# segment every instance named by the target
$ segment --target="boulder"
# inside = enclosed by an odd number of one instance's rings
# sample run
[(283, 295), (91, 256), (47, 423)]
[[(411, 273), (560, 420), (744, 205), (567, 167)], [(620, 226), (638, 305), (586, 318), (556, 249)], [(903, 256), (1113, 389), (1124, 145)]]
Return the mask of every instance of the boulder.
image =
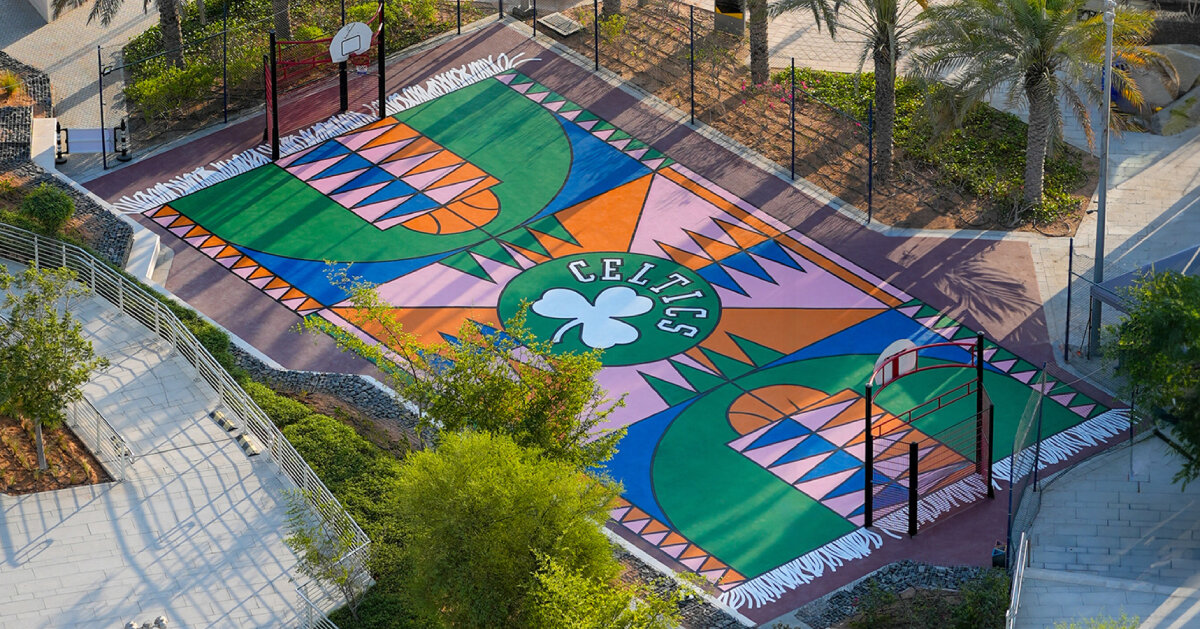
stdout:
[(1196, 86), (1172, 103), (1153, 115), (1150, 120), (1150, 127), (1153, 133), (1159, 134), (1164, 136), (1177, 134), (1194, 126), (1200, 125), (1200, 86)]
[(1200, 45), (1170, 44), (1168, 45), (1150, 46), (1149, 49), (1159, 53), (1172, 62), (1178, 77), (1179, 89), (1178, 95), (1185, 93), (1200, 82)]

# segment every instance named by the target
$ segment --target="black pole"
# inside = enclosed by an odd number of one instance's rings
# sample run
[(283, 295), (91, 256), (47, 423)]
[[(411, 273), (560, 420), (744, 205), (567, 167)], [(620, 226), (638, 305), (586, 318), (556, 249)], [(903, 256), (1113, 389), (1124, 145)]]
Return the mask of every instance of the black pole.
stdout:
[(227, 50), (228, 16), (228, 7), (229, 3), (227, 0), (223, 5), (222, 56), (223, 90), (223, 123), (228, 124), (228, 103), (229, 99), (228, 92)]
[[(348, 65), (346, 60), (339, 62), (339, 81), (340, 111), (345, 113), (348, 109)], [(345, 0), (341, 0), (341, 26), (345, 27), (346, 21), (346, 13)]]
[(271, 123), (271, 112), (272, 88), (271, 84), (269, 55), (263, 54), (263, 61), (264, 92), (265, 104), (265, 108), (264, 131), (262, 140), (265, 144), (269, 139)]
[(594, 55), (595, 71), (599, 71), (599, 21), (598, 17), (599, 13), (599, 0), (593, 0), (593, 33)]
[(386, 111), (386, 80), (385, 59), (386, 55), (385, 36), (386, 10), (386, 0), (380, 0), (380, 27), (378, 45), (378, 84), (379, 116), (381, 120), (387, 116)]
[(791, 60), (790, 87), (790, 123), (791, 145), (790, 151), (791, 159), (791, 179), (794, 181), (796, 177), (795, 172), (795, 67), (794, 56)]
[(104, 86), (103, 81), (104, 72), (100, 45), (97, 45), (98, 77), (100, 114), (100, 142), (102, 150), (102, 161), (103, 169), (108, 169), (105, 140), (104, 102), (103, 93)]
[(1042, 384), (1040, 388), (1043, 389), (1039, 393), (1041, 397), (1038, 401), (1037, 422), (1035, 449), (1035, 454), (1033, 464), (1033, 479), (1034, 491), (1038, 491), (1039, 476), (1040, 453), (1042, 437), (1042, 424), (1044, 403), (1046, 395), (1044, 390), (1046, 362), (1043, 362), (1042, 369)]
[(1074, 249), (1072, 237), (1069, 241), (1068, 276), (1066, 300), (1066, 310), (1065, 333), (1063, 353), (1064, 363), (1069, 363), (1070, 336), (1071, 316), (1071, 303), (1073, 276), (1073, 253)]
[(500, 21), (503, 17), (504, 13), (503, 8), (503, 0), (498, 0), (498, 12), (497, 21)]
[(994, 499), (993, 476), (993, 466), (992, 461), (994, 450), (994, 405), (989, 404), (987, 411), (988, 415), (987, 436), (987, 444), (985, 461), (986, 463), (986, 473), (987, 495), (988, 499)]
[(461, 29), (462, 25), (461, 18), (461, 0), (456, 0), (456, 16), (457, 34), (461, 35), (462, 31)]
[(864, 462), (865, 477), (864, 484), (864, 526), (871, 526), (873, 522), (873, 457), (872, 414), (873, 407), (872, 398), (872, 384), (868, 383), (865, 390), (865, 439)]
[(695, 126), (695, 91), (694, 68), (694, 5), (689, 5), (689, 67), (690, 81), (691, 125)]
[(269, 43), (270, 49), (269, 53), (270, 69), (271, 126), (272, 160), (278, 160), (280, 156), (279, 129), (279, 91), (277, 81), (277, 67), (276, 34), (272, 28), (269, 32)]
[(868, 137), (868, 154), (867, 175), (868, 179), (867, 184), (868, 224), (871, 222), (873, 213), (873, 105), (868, 104), (868, 119), (867, 123)]
[(976, 372), (976, 458), (977, 472), (981, 469), (983, 459), (985, 455), (984, 448), (984, 395), (983, 378), (984, 370), (983, 347), (984, 335), (978, 332), (974, 348)]
[(919, 479), (918, 460), (918, 445), (916, 441), (910, 442), (909, 453), (909, 463), (908, 512), (908, 534), (911, 538), (917, 534), (918, 524), (918, 498), (919, 492), (918, 483)]

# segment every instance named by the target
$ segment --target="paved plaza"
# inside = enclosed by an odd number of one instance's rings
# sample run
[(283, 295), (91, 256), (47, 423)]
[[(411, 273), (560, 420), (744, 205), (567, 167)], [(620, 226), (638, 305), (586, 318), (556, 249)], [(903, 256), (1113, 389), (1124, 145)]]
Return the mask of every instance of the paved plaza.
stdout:
[(85, 386), (85, 396), (129, 443), (136, 457), (125, 481), (18, 496), (0, 495), (0, 615), (2, 626), (119, 627), (132, 620), (140, 624), (163, 614), (174, 627), (283, 627), (296, 620), (297, 593), (291, 580), (296, 559), (283, 542), (287, 508), (281, 493), (291, 485), (266, 455), (248, 458), (229, 435), (206, 415), (220, 405), (215, 394), (186, 361), (152, 333), (96, 296), (77, 303), (72, 309), (98, 353), (109, 358), (112, 366)]

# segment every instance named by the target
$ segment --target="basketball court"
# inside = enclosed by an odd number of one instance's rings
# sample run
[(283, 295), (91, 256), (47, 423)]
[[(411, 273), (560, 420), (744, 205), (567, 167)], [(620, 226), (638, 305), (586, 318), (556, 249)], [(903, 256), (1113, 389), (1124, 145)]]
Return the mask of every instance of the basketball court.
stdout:
[[(169, 287), (236, 331), (289, 339), (298, 317), (317, 316), (347, 328), (353, 311), (345, 292), (329, 280), (331, 267), (376, 284), (408, 332), (451, 341), (464, 320), (498, 331), (523, 303), (530, 304), (529, 327), (565, 350), (604, 349), (600, 385), (625, 401), (608, 425), (629, 430), (605, 471), (624, 485), (623, 500), (611, 513), (610, 528), (670, 567), (703, 575), (725, 602), (756, 621), (766, 621), (865, 571), (899, 550), (921, 552), (889, 515), (906, 509), (910, 442), (921, 467), (922, 539), (942, 537), (983, 553), (995, 540), (995, 527), (972, 531), (969, 517), (936, 518), (974, 507), (995, 515), (981, 470), (996, 470), (995, 488), (1003, 491), (1015, 430), (1036, 387), (1053, 393), (1043, 410), (1043, 437), (1105, 423), (1112, 415), (1105, 399), (1043, 375), (1039, 357), (1049, 355), (1035, 289), (1000, 283), (986, 261), (1023, 255), (1020, 243), (957, 242), (873, 234), (731, 154), (696, 150), (705, 141), (684, 126), (664, 121), (629, 95), (607, 87), (551, 52), (514, 39), (511, 29), (497, 27), (473, 36), (536, 59), (151, 208), (141, 214), (177, 252), (178, 278)], [(873, 396), (866, 385), (890, 346), (901, 340), (923, 348), (878, 376)], [(982, 450), (976, 392), (980, 375), (993, 412)], [(229, 296), (270, 304), (271, 318), (246, 320)], [(867, 417), (877, 430), (868, 468)], [(873, 487), (872, 513), (865, 512), (866, 486)]]

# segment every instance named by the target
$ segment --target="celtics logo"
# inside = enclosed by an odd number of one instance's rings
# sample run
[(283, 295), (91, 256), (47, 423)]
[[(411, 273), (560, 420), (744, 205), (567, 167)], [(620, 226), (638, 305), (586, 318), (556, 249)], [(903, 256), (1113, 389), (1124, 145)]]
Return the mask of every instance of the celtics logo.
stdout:
[(695, 272), (672, 261), (634, 253), (585, 253), (553, 260), (528, 269), (509, 283), (501, 294), (498, 309), (503, 321), (515, 314), (524, 300), (530, 304), (527, 327), (540, 338), (547, 339), (564, 351), (604, 350), (604, 365), (625, 365), (650, 362), (683, 352), (706, 338), (715, 327), (719, 318), (720, 303), (714, 289)]

